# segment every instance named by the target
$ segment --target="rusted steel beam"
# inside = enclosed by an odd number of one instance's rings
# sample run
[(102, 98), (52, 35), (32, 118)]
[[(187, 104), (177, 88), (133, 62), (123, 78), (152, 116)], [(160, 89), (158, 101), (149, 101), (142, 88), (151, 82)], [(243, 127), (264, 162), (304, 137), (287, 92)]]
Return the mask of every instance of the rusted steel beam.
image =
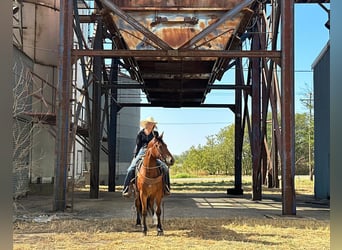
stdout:
[(76, 57), (89, 56), (100, 56), (108, 58), (115, 57), (134, 57), (139, 58), (150, 57), (155, 59), (168, 58), (174, 58), (178, 59), (183, 58), (214, 58), (222, 57), (227, 58), (246, 57), (253, 58), (281, 58), (281, 51), (260, 50), (254, 51), (244, 51), (238, 50), (234, 51), (208, 50), (185, 50), (181, 51), (177, 50), (80, 50), (74, 49), (71, 54)]
[[(252, 189), (252, 200), (262, 200), (262, 190), (261, 186), (262, 182), (261, 171), (261, 109), (260, 105), (261, 101), (261, 60), (258, 58), (251, 59), (252, 75), (251, 74), (252, 82), (252, 148)], [(260, 50), (260, 38), (258, 33), (254, 33), (252, 41), (252, 50)]]
[(72, 66), (72, 57), (71, 53), (72, 43), (72, 27), (73, 22), (72, 9), (73, 11), (72, 1), (66, 0), (61, 1), (60, 14), (60, 36), (59, 59), (59, 78), (57, 90), (57, 112), (56, 123), (57, 127), (56, 138), (56, 151), (55, 172), (54, 195), (53, 211), (64, 211), (66, 208), (67, 172), (68, 168), (69, 158), (68, 146), (69, 142), (70, 116), (70, 98), (71, 94)]
[[(210, 89), (217, 89), (228, 90), (233, 89), (231, 90), (238, 89), (250, 90), (252, 86), (245, 85), (219, 84), (212, 84), (214, 85), (209, 85), (205, 88)], [(127, 89), (142, 89), (146, 87), (140, 84), (107, 84), (101, 87), (104, 88), (108, 88)], [(189, 89), (189, 91), (195, 91), (198, 89), (204, 89), (202, 88), (195, 88), (197, 87)], [(186, 91), (186, 89), (183, 89), (183, 91)]]
[(180, 47), (180, 49), (186, 49), (190, 48), (197, 42), (201, 40), (206, 36), (212, 32), (219, 26), (223, 23), (228, 19), (232, 19), (233, 18), (238, 14), (245, 8), (252, 4), (255, 0), (244, 0), (244, 1), (240, 3), (232, 9), (227, 12), (222, 16), (220, 18), (218, 21), (210, 25), (204, 29)]
[[(312, 3), (310, 4), (325, 3), (330, 3), (330, 0), (294, 0), (294, 3), (297, 4), (308, 4)], [(271, 0), (267, 0), (266, 3), (269, 4), (271, 3)]]
[[(274, 144), (280, 142), (280, 132), (278, 123), (277, 98), (277, 93), (275, 85), (277, 86), (277, 77), (275, 61), (271, 61), (267, 62), (264, 58), (263, 60), (263, 65), (264, 71), (263, 75), (265, 85), (263, 87), (264, 92), (263, 105), (262, 104), (263, 109), (262, 114), (264, 114), (263, 118), (262, 127), (262, 135), (264, 136), (263, 153), (264, 153), (263, 160), (264, 168), (266, 163), (266, 156), (268, 163), (268, 183), (269, 187), (278, 187), (279, 183), (277, 173), (278, 175), (278, 163), (276, 162), (278, 157), (278, 149), (280, 149), (280, 146)], [(272, 50), (276, 49), (277, 45), (279, 24), (280, 20), (280, 5), (272, 5), (271, 20), (269, 23), (265, 13), (262, 20), (265, 24), (270, 23), (266, 28), (270, 31), (271, 47)], [(267, 148), (266, 135), (267, 117), (266, 117), (269, 106), (268, 102), (270, 102), (272, 113), (272, 120), (272, 134), (268, 135), (267, 137), (271, 137), (272, 141), (272, 145), (271, 154)], [(266, 46), (264, 39), (262, 48)], [(264, 169), (263, 175), (265, 178), (265, 169)], [(266, 34), (265, 32), (262, 33)]]
[[(119, 109), (116, 103), (117, 98), (118, 94), (117, 88), (111, 86), (110, 90), (111, 96), (110, 101), (109, 114), (110, 114), (107, 120), (108, 140), (108, 152), (109, 150), (108, 157), (108, 192), (115, 192), (116, 183), (115, 179), (116, 175), (116, 159), (117, 161), (116, 155), (117, 143), (116, 145), (117, 138), (116, 133), (117, 135), (117, 114)], [(118, 59), (113, 57), (111, 64), (110, 76), (109, 77), (110, 81), (111, 82), (107, 83), (113, 86), (118, 85)]]
[[(92, 98), (91, 121), (92, 121), (91, 126), (90, 143), (91, 141), (91, 157), (90, 180), (90, 198), (94, 198), (97, 199), (99, 195), (99, 182), (100, 160), (100, 149), (101, 139), (100, 135), (101, 129), (101, 86), (103, 63), (103, 57), (95, 56), (93, 60), (93, 64), (94, 80), (92, 87)], [(101, 20), (97, 24), (97, 28), (95, 36), (94, 44), (94, 48), (100, 49), (103, 48), (102, 40), (103, 30), (103, 24)]]
[(102, 18), (100, 14), (93, 14), (89, 15), (79, 15), (80, 24), (81, 23), (94, 23), (100, 19)]
[[(231, 36), (225, 48), (225, 50), (237, 50), (235, 49), (241, 50), (241, 45), (244, 41), (240, 38), (243, 36), (241, 35), (245, 33), (246, 29), (247, 26), (250, 21), (250, 20), (253, 15), (253, 11), (249, 10), (250, 11), (243, 10), (244, 16), (245, 16), (240, 22), (237, 29), (234, 31), (234, 35)], [(213, 68), (212, 75), (209, 81), (209, 83), (213, 83), (217, 80), (221, 80), (223, 76), (223, 75), (229, 68), (230, 64), (229, 64), (232, 58), (220, 58), (216, 60), (215, 65)]]
[(116, 5), (112, 2), (108, 0), (100, 0), (103, 4), (117, 15), (128, 23), (138, 31), (142, 33), (143, 35), (154, 43), (162, 49), (167, 50), (172, 49), (170, 46), (157, 36), (149, 30), (142, 25), (136, 20), (132, 17), (123, 11)]
[(227, 194), (239, 195), (243, 195), (242, 182), (242, 156), (243, 138), (244, 134), (242, 124), (243, 126), (242, 119), (242, 93), (241, 89), (245, 86), (244, 83), (243, 69), (242, 62), (241, 58), (236, 59), (235, 75), (236, 83), (239, 88), (235, 92), (235, 110), (234, 114), (235, 118), (235, 142), (234, 153), (235, 157), (234, 168), (234, 188), (227, 190)]
[[(112, 13), (107, 9), (102, 9), (101, 12), (103, 19), (108, 30), (112, 36), (112, 40), (116, 47), (116, 49), (124, 49), (124, 50), (128, 49), (128, 47), (125, 40), (124, 39), (120, 34), (120, 32), (118, 28), (114, 22), (112, 17)], [(133, 80), (137, 80), (138, 82), (142, 82), (142, 80), (139, 68), (135, 59), (136, 58), (130, 57), (126, 57), (122, 59), (124, 63), (127, 67), (126, 70), (128, 71), (130, 75)]]
[(271, 90), (270, 101), (272, 109), (272, 121), (274, 132), (276, 138), (277, 145), (276, 145), (280, 153), (281, 151), (282, 153), (281, 137), (280, 126), (281, 128), (280, 123), (278, 119), (279, 109), (278, 111), (278, 106), (281, 107), (280, 101), (279, 84), (277, 78), (277, 73), (275, 69), (273, 72), (273, 80), (271, 83)]
[(231, 9), (235, 6), (244, 0), (231, 0), (227, 1), (207, 0), (196, 1), (192, 0), (157, 0), (159, 1), (153, 0), (138, 0), (134, 1), (130, 0), (111, 0), (117, 5), (121, 8), (127, 10), (166, 10), (173, 10), (171, 11), (178, 10), (184, 11), (191, 10), (220, 10)]
[(294, 184), (295, 172), (295, 150), (294, 115), (294, 0), (282, 0), (281, 2), (282, 22), (282, 38), (281, 42), (283, 54), (282, 57), (281, 80), (281, 133), (282, 155), (281, 159), (282, 165), (282, 196), (283, 200), (282, 205), (282, 211), (283, 215), (296, 215), (296, 201)]
[(189, 73), (161, 73), (158, 72), (154, 73), (142, 73), (142, 78), (146, 80), (147, 79), (208, 79), (210, 75), (209, 73), (193, 73), (195, 74)]
[(304, 4), (313, 3), (330, 3), (330, 0), (294, 0), (294, 3), (306, 3)]
[[(192, 104), (184, 104), (181, 106), (178, 107), (187, 108), (228, 108), (232, 110), (234, 113), (235, 108), (235, 104), (196, 104), (190, 105)], [(160, 104), (146, 103), (118, 103), (118, 106), (121, 107), (161, 107), (161, 105)]]
[[(266, 131), (267, 123), (268, 107), (269, 101), (272, 72), (269, 70), (268, 65), (270, 65), (270, 69), (274, 64), (274, 61), (271, 60), (269, 64), (266, 59), (263, 58), (261, 61), (262, 68), (261, 87), (261, 97), (262, 95), (261, 104), (261, 123), (260, 121), (261, 130), (260, 128), (261, 134), (260, 138), (261, 150), (260, 154), (261, 162), (261, 172), (262, 178), (261, 179), (262, 184), (266, 184), (266, 178), (268, 162), (267, 147), (267, 136), (266, 138), (267, 129)], [(267, 18), (263, 13), (257, 23), (258, 29), (260, 31), (259, 35), (260, 39), (260, 48), (263, 49), (267, 48), (267, 36), (266, 38), (267, 30)]]

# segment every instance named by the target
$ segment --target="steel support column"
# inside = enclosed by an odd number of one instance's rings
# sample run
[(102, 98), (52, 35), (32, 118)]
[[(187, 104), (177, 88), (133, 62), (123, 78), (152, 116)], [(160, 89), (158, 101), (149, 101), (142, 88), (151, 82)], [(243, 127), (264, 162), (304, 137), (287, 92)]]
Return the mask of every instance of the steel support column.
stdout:
[[(90, 198), (98, 198), (99, 192), (99, 176), (100, 154), (100, 146), (101, 140), (100, 136), (101, 132), (101, 87), (103, 64), (103, 59), (99, 56), (95, 56), (93, 59), (93, 66), (94, 78), (92, 92), (92, 111), (91, 109), (92, 118), (90, 139), (91, 143), (91, 158), (90, 181)], [(94, 48), (99, 49), (103, 49), (103, 41), (102, 43), (103, 36), (103, 32), (102, 23), (100, 20), (97, 25), (97, 28), (94, 43)]]
[[(261, 131), (260, 139), (261, 149), (260, 155), (261, 161), (261, 181), (264, 186), (266, 183), (266, 178), (268, 163), (268, 154), (269, 152), (267, 142), (267, 125), (268, 107), (269, 101), (272, 71), (269, 73), (269, 66), (273, 65), (273, 62), (268, 63), (266, 58), (262, 58), (261, 61), (261, 69), (262, 67), (261, 76), (262, 74), (261, 83), (261, 124), (260, 122), (261, 127), (260, 131)], [(263, 14), (259, 14), (260, 18), (258, 24), (257, 22), (259, 33), (260, 43), (260, 47), (262, 50), (267, 49), (267, 36), (266, 38), (267, 30), (266, 28), (267, 24), (267, 19)], [(259, 5), (263, 10), (266, 7), (261, 4)]]
[[(244, 132), (243, 134), (242, 113), (242, 88), (236, 88), (235, 93), (235, 112), (234, 110), (235, 118), (235, 144), (234, 151), (235, 155), (234, 174), (234, 189), (227, 189), (227, 194), (239, 195), (243, 195), (242, 182), (242, 152), (243, 138)], [(237, 58), (235, 62), (235, 76), (236, 86), (240, 86), (244, 85), (243, 78), (242, 58)]]
[(53, 211), (64, 211), (66, 207), (67, 171), (68, 170), (69, 158), (68, 146), (69, 142), (70, 116), (70, 106), (71, 84), (72, 74), (71, 67), (72, 69), (71, 55), (73, 31), (72, 0), (62, 0), (60, 8), (60, 37), (59, 60), (59, 75), (57, 93), (57, 111), (56, 124), (57, 128), (56, 139), (56, 152), (55, 171), (54, 194), (54, 198)]
[[(109, 149), (108, 158), (108, 192), (114, 192), (116, 184), (115, 182), (116, 164), (116, 144), (117, 122), (117, 115), (118, 109), (116, 101), (117, 101), (117, 88), (113, 86), (111, 89), (110, 102), (110, 116), (108, 117), (109, 121), (108, 134), (108, 151)], [(108, 84), (114, 85), (118, 85), (118, 59), (113, 57), (112, 61), (110, 75), (110, 83)]]
[(296, 210), (295, 191), (294, 184), (295, 166), (294, 162), (295, 158), (295, 146), (294, 139), (295, 141), (294, 125), (294, 0), (281, 0), (281, 11), (282, 15), (281, 28), (282, 32), (281, 43), (282, 49), (281, 72), (281, 133), (282, 155), (281, 159), (282, 163), (282, 196), (283, 200), (282, 207), (282, 211), (283, 215), (296, 215)]
[[(262, 200), (262, 190), (261, 186), (262, 182), (261, 169), (261, 106), (261, 66), (261, 62), (260, 58), (251, 58), (252, 64), (252, 101), (252, 171), (253, 169), (252, 178), (252, 184), (253, 188), (252, 193), (252, 200)], [(260, 38), (257, 32), (253, 35), (252, 44), (252, 50), (260, 50)]]

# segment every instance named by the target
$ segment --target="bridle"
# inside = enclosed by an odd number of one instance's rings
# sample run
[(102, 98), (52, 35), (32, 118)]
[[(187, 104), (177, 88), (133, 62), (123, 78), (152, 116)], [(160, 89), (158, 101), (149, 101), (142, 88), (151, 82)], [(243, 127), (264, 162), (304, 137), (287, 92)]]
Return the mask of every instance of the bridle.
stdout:
[(163, 154), (158, 146), (159, 143), (163, 143), (161, 141), (157, 140), (157, 141), (153, 146), (154, 148), (155, 146), (158, 153), (158, 156), (157, 154), (156, 158), (161, 160), (162, 161), (166, 163), (166, 157), (164, 157), (164, 154)]

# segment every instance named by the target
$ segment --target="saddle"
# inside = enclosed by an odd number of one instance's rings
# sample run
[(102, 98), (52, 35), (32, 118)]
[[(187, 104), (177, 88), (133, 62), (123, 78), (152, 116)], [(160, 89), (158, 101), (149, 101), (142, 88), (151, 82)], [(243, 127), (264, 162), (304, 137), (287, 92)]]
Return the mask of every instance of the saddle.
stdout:
[[(135, 176), (131, 181), (131, 185), (133, 186), (133, 190), (137, 189), (135, 184), (139, 174), (139, 171), (142, 166), (144, 158), (144, 156), (138, 161), (137, 162), (135, 168)], [(165, 174), (162, 171), (162, 170), (161, 166), (158, 166), (159, 173), (160, 175), (155, 179), (159, 178), (162, 179), (163, 183), (163, 185), (165, 185), (163, 175)], [(157, 182), (160, 180), (156, 180)]]
[[(138, 161), (137, 162), (135, 168), (135, 178), (133, 180), (135, 183), (135, 180), (137, 177), (140, 169), (143, 163), (144, 157), (144, 156)], [(160, 175), (164, 175), (163, 174), (161, 166), (158, 166), (158, 168)]]

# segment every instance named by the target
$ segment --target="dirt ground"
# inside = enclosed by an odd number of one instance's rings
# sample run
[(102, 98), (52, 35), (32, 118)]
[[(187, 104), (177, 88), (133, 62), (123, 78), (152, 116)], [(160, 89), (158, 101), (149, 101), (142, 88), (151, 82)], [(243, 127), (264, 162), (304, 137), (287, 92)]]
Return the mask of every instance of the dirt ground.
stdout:
[[(282, 214), (282, 202), (280, 196), (275, 194), (263, 195), (262, 201), (253, 201), (250, 194), (245, 194), (240, 196), (228, 195), (222, 192), (195, 193), (187, 192), (174, 192), (169, 197), (164, 197), (162, 210), (164, 218), (216, 218), (249, 217), (260, 218), (285, 217)], [(13, 220), (39, 220), (43, 221), (58, 217), (85, 218), (89, 217), (94, 218), (118, 218), (125, 219), (130, 218), (135, 219), (135, 209), (133, 205), (133, 198), (123, 198), (120, 191), (112, 192), (100, 191), (98, 199), (89, 199), (89, 192), (83, 191), (78, 191), (74, 193), (72, 208), (68, 208), (66, 212), (53, 212), (53, 196), (30, 195), (15, 202), (14, 207)], [(329, 220), (330, 208), (329, 201), (317, 201), (310, 195), (298, 195), (296, 198), (296, 214), (288, 217), (313, 219), (318, 220)]]

